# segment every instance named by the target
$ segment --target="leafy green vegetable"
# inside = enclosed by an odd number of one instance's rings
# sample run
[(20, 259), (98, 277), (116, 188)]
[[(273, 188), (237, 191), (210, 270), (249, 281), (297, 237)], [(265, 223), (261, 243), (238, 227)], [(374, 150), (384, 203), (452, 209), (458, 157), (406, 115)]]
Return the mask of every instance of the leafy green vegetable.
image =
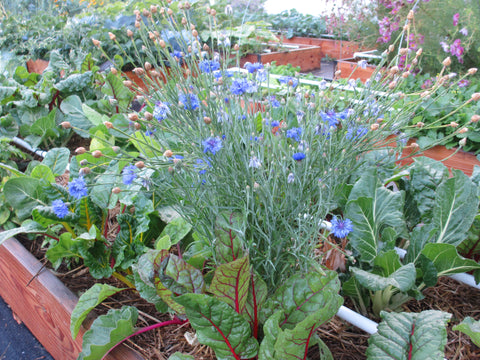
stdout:
[(453, 330), (462, 332), (463, 333), (469, 336), (472, 340), (474, 344), (480, 347), (480, 321), (478, 320), (474, 320), (474, 319), (470, 317), (466, 317), (462, 322), (452, 328)]

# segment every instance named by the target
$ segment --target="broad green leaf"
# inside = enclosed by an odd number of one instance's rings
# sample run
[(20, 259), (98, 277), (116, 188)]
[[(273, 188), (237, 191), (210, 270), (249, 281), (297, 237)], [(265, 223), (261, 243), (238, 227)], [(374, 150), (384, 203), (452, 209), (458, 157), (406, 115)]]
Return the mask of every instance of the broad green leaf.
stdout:
[(426, 244), (421, 253), (431, 261), (437, 270), (438, 277), (459, 273), (468, 272), (473, 270), (480, 269), (480, 264), (475, 261), (470, 259), (466, 259), (459, 255), (454, 245), (448, 244), (440, 244)]
[(372, 271), (373, 273), (381, 275), (385, 277), (389, 276), (402, 267), (399, 256), (395, 250), (391, 250), (378, 255), (374, 260), (374, 266), (376, 271)]
[(92, 86), (92, 77), (93, 75), (91, 71), (86, 72), (81, 74), (77, 73), (69, 75), (68, 77), (58, 82), (54, 86), (54, 88), (62, 92), (69, 93), (80, 92), (86, 88)]
[(79, 355), (78, 360), (96, 360), (100, 359), (114, 346), (119, 342), (135, 332), (135, 326), (138, 316), (138, 310), (134, 307), (123, 306), (122, 309), (110, 309), (106, 315), (99, 316), (92, 324), (91, 328), (84, 334), (83, 338), (82, 353)]
[(442, 182), (448, 179), (449, 175), (448, 169), (441, 162), (425, 157), (414, 158), (414, 164), (412, 164), (410, 172), (410, 187), (409, 191), (412, 193), (414, 201), (422, 219), (424, 220), (431, 219), (436, 195), (436, 190)]
[(54, 108), (48, 115), (40, 118), (33, 124), (30, 129), (31, 133), (40, 136), (41, 139), (53, 138), (57, 138), (59, 135), (58, 127), (55, 121), (56, 113), (56, 108)]
[(459, 331), (467, 335), (471, 338), (473, 342), (476, 346), (480, 347), (480, 320), (474, 320), (474, 319), (470, 317), (466, 317), (461, 323), (457, 325), (452, 328), (454, 331)]
[(351, 272), (362, 286), (372, 291), (378, 291), (383, 290), (390, 286), (397, 288), (403, 292), (410, 290), (415, 285), (416, 273), (415, 267), (413, 263), (410, 263), (401, 267), (390, 275), (386, 277), (372, 273), (356, 268), (351, 268)]
[(109, 208), (113, 208), (117, 202), (112, 201), (112, 198), (116, 198), (112, 192), (112, 190), (115, 185), (115, 181), (113, 181), (116, 175), (119, 174), (119, 164), (115, 162), (108, 165), (106, 168), (105, 172), (97, 177), (95, 184), (90, 191), (90, 197), (95, 204), (100, 207), (105, 209)]
[(1, 168), (8, 171), (13, 175), (11, 176), (20, 177), (26, 177), (26, 175), (22, 172), (15, 168), (9, 165), (2, 163), (0, 163), (0, 168)]
[[(393, 249), (394, 245), (393, 239), (404, 231), (405, 227), (405, 221), (403, 215), (404, 193), (391, 191), (380, 184), (376, 175), (376, 171), (370, 171), (363, 175), (354, 186), (349, 196), (349, 200), (346, 206), (345, 217), (352, 220), (354, 229), (349, 235), (349, 239), (352, 247), (360, 253), (360, 260), (372, 264), (374, 259), (379, 253)], [(395, 229), (394, 233), (391, 229)]]
[(161, 236), (155, 241), (155, 245), (154, 246), (156, 250), (168, 250), (170, 249), (172, 245), (169, 235), (163, 235), (165, 236)]
[(257, 355), (258, 348), (258, 344), (256, 339), (252, 337), (250, 325), (245, 319), (226, 303), (213, 297), (202, 294), (186, 294), (176, 298), (176, 301), (185, 307), (187, 316), (193, 328), (196, 330), (199, 342), (211, 347), (219, 360), (236, 359), (245, 359), (252, 358)]
[(228, 263), (242, 257), (244, 253), (242, 242), (244, 232), (242, 227), (243, 223), (241, 216), (235, 212), (230, 214), (221, 214), (217, 217), (215, 226), (216, 246), (217, 257), (224, 263)]
[(252, 325), (254, 332), (258, 331), (260, 311), (263, 305), (267, 298), (268, 292), (268, 288), (265, 282), (257, 272), (253, 272), (249, 280), (249, 286), (247, 300), (245, 306), (245, 310), (243, 314)]
[(43, 196), (40, 190), (40, 180), (29, 177), (20, 177), (18, 178), (10, 178), (3, 187), (3, 192), (7, 201), (15, 210), (20, 220), (23, 220), (31, 216), (31, 214), (34, 208), (39, 205), (46, 205), (42, 202)]
[(51, 169), (55, 176), (63, 175), (68, 165), (70, 158), (70, 152), (68, 148), (56, 148), (49, 150), (45, 156), (44, 161), (43, 159), (42, 164), (47, 166)]
[(167, 359), (170, 360), (195, 360), (193, 356), (192, 355), (184, 354), (177, 352), (173, 354)]
[(426, 244), (432, 241), (435, 231), (436, 231), (431, 224), (425, 225), (422, 224), (421, 226), (416, 226), (410, 234), (410, 244), (403, 262), (416, 262)]
[(43, 233), (47, 230), (46, 229), (36, 222), (27, 220), (20, 227), (16, 227), (12, 229), (3, 231), (0, 231), (0, 245), (5, 241), (19, 234), (36, 233)]
[(169, 222), (165, 227), (160, 235), (160, 237), (168, 235), (170, 239), (171, 245), (174, 245), (181, 241), (184, 237), (185, 238), (192, 228), (192, 225), (190, 224), (184, 219), (180, 217), (177, 217)]
[(126, 111), (130, 103), (134, 97), (134, 93), (127, 87), (123, 83), (122, 79), (116, 76), (111, 72), (109, 72), (106, 77), (106, 81), (105, 84), (102, 88), (102, 92), (107, 95), (112, 96), (118, 102), (118, 106), (122, 111)]
[(88, 119), (83, 112), (82, 105), (82, 100), (76, 95), (71, 95), (62, 101), (60, 106), (60, 110), (64, 113), (66, 117), (73, 127), (78, 128), (73, 130), (82, 137), (87, 138), (90, 136), (88, 130), (92, 125)]
[(131, 136), (130, 141), (137, 150), (144, 156), (151, 159), (154, 159), (162, 156), (163, 152), (162, 149), (162, 145), (152, 137), (146, 136), (144, 132), (138, 131)]
[(52, 264), (55, 270), (59, 267), (64, 259), (79, 257), (80, 259), (81, 255), (78, 248), (78, 241), (82, 241), (72, 239), (72, 234), (67, 232), (60, 235), (58, 242), (50, 246), (46, 253), (46, 257)]
[(279, 310), (269, 317), (265, 322), (263, 327), (264, 333), (264, 337), (260, 345), (258, 356), (258, 360), (266, 360), (275, 359), (275, 350), (276, 342), (279, 336), (282, 331), (279, 325), (280, 321), (284, 316), (283, 311)]
[(100, 304), (107, 298), (123, 290), (125, 290), (106, 284), (99, 284), (95, 284), (84, 293), (80, 297), (71, 315), (71, 321), (70, 328), (73, 340), (75, 339), (78, 333), (83, 322), (91, 311)]
[(41, 180), (42, 179), (48, 182), (49, 183), (55, 183), (55, 176), (52, 171), (50, 167), (44, 164), (37, 164), (33, 169), (30, 175), (33, 178)]
[(444, 182), (438, 187), (433, 212), (433, 224), (437, 232), (432, 242), (452, 244), (457, 246), (464, 240), (478, 210), (479, 200), (477, 194), (477, 187), (461, 170), (451, 170), (454, 176)]
[(334, 316), (341, 304), (342, 297), (338, 295), (340, 288), (340, 282), (336, 272), (332, 271), (327, 271), (323, 274), (315, 271), (304, 274), (297, 274), (287, 279), (267, 301), (262, 310), (262, 316), (265, 320), (279, 310), (283, 311), (285, 315), (280, 325), (281, 329), (292, 329), (310, 315), (319, 311), (319, 309), (325, 309), (330, 317)]
[(230, 305), (236, 312), (240, 314), (244, 312), (250, 285), (250, 279), (251, 275), (250, 270), (250, 266), (248, 256), (246, 256), (229, 263), (219, 265), (216, 269), (209, 290), (214, 296)]
[(164, 271), (164, 276), (160, 275), (160, 279), (165, 286), (175, 294), (196, 293), (203, 293), (205, 286), (204, 280), (201, 271), (186, 262), (181, 258), (173, 254), (171, 254), (168, 259), (168, 263)]
[(423, 360), (427, 359), (432, 360), (436, 359), (440, 360), (444, 360), (444, 348), (447, 342), (447, 336), (446, 325), (452, 314), (438, 311), (430, 310), (419, 313), (393, 313), (381, 312), (382, 321), (378, 327), (378, 332), (372, 335), (369, 340), (369, 346), (366, 353), (368, 360), (375, 360), (400, 359), (411, 360)]
[(105, 121), (109, 121), (109, 117), (105, 115), (98, 113), (98, 112), (87, 105), (86, 104), (82, 104), (82, 109), (85, 115), (93, 125), (97, 126), (102, 125)]

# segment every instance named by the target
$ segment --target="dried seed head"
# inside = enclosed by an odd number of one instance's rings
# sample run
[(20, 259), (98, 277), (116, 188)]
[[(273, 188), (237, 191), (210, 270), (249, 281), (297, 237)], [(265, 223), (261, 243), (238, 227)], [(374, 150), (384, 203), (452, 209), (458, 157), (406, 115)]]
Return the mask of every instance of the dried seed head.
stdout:
[(102, 152), (100, 150), (96, 150), (92, 152), (92, 156), (95, 158), (99, 158), (103, 156)]
[(123, 81), (123, 83), (126, 87), (130, 87), (129, 88), (133, 86), (133, 85), (132, 81), (128, 80), (124, 80), (126, 81)]
[(91, 169), (87, 167), (84, 167), (80, 169), (79, 172), (80, 175), (86, 175), (91, 173)]
[(103, 123), (107, 128), (108, 129), (113, 129), (114, 127), (113, 123), (109, 122), (110, 121), (106, 121)]
[(379, 124), (377, 123), (373, 123), (375, 124), (371, 124), (370, 129), (373, 131), (378, 130), (379, 126)]
[(474, 75), (477, 71), (479, 69), (475, 68), (472, 68), (468, 69), (468, 74), (470, 75)]
[(137, 76), (141, 77), (145, 75), (145, 70), (142, 68), (134, 68), (133, 71)]
[(423, 128), (425, 126), (424, 122), (419, 122), (415, 125), (419, 128)]
[(479, 121), (480, 119), (480, 115), (475, 114), (475, 115), (472, 116), (470, 120), (473, 123), (475, 123)]
[(414, 19), (414, 11), (412, 10), (410, 10), (407, 16), (407, 19), (411, 21), (412, 20)]
[(121, 191), (122, 190), (118, 187), (114, 187), (112, 190), (112, 193), (117, 194), (119, 194)]
[(127, 33), (126, 31), (128, 37), (131, 37), (129, 38), (133, 37), (134, 34), (133, 31), (132, 31), (129, 29), (127, 29)]
[(160, 39), (159, 44), (161, 48), (165, 48), (166, 46), (166, 42), (162, 39)]
[(399, 54), (403, 56), (403, 55), (407, 55), (408, 53), (408, 49), (406, 48), (402, 48), (399, 50)]
[(211, 123), (212, 121), (210, 117), (204, 117), (204, 121), (206, 125), (207, 123), (207, 125)]
[(83, 147), (77, 147), (79, 148), (75, 149), (75, 153), (79, 155), (84, 154), (86, 151), (87, 150)]
[(198, 32), (195, 28), (193, 31), (192, 29), (192, 35), (193, 37), (197, 37), (198, 36)]
[(466, 145), (466, 142), (467, 138), (462, 138), (459, 142), (459, 146), (462, 147)]
[(100, 48), (101, 43), (100, 42), (99, 40), (92, 38), (92, 41), (93, 45), (99, 48)]
[(67, 121), (65, 121), (60, 124), (62, 127), (62, 128), (66, 129), (70, 129), (71, 127), (71, 123)]
[(141, 128), (141, 124), (137, 122), (134, 123), (134, 127), (136, 130), (140, 130)]
[(395, 48), (395, 47), (392, 43), (390, 46), (389, 44), (388, 50), (389, 52), (393, 52)]
[(446, 67), (450, 66), (451, 64), (451, 59), (452, 58), (449, 57), (445, 58), (442, 62), (442, 64)]
[(141, 169), (145, 167), (145, 163), (143, 161), (139, 161), (135, 163), (135, 166), (139, 169)]
[(464, 133), (468, 132), (468, 128), (464, 127), (465, 128), (461, 128), (458, 132), (461, 134), (465, 134)]
[(451, 127), (455, 128), (459, 126), (459, 124), (453, 121), (448, 125)]
[(168, 158), (172, 157), (173, 156), (173, 152), (170, 150), (166, 150), (163, 155), (164, 156)]

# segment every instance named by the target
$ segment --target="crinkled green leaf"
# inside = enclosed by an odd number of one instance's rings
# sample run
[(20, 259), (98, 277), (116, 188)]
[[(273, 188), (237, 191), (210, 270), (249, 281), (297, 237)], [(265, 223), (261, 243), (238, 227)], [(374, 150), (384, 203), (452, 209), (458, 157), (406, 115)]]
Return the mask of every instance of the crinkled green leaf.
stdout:
[(71, 95), (62, 101), (60, 108), (66, 117), (73, 127), (80, 129), (81, 130), (74, 129), (75, 132), (82, 137), (86, 138), (90, 137), (88, 131), (92, 125), (88, 119), (83, 112), (82, 105), (82, 101), (79, 96), (75, 95)]
[(205, 286), (203, 276), (200, 270), (197, 269), (178, 256), (171, 254), (168, 259), (167, 265), (164, 271), (164, 276), (159, 276), (162, 282), (169, 290), (178, 295), (188, 293), (203, 293)]
[(430, 310), (419, 313), (393, 313), (381, 312), (381, 316), (383, 320), (378, 327), (378, 332), (372, 335), (369, 340), (369, 346), (366, 353), (368, 360), (374, 360), (400, 359), (417, 360), (434, 359), (444, 360), (444, 348), (447, 342), (447, 336), (446, 325), (452, 315), (441, 311)]
[(456, 246), (460, 244), (465, 238), (478, 210), (479, 203), (479, 199), (477, 195), (477, 187), (461, 170), (452, 170), (453, 177), (445, 181), (437, 188), (432, 222), (437, 231), (432, 242), (452, 244)]
[(64, 259), (73, 258), (80, 258), (81, 256), (78, 247), (80, 240), (74, 240), (71, 233), (66, 232), (60, 235), (58, 242), (50, 246), (46, 253), (46, 257), (52, 264), (55, 270), (59, 267)]
[(466, 317), (461, 323), (457, 325), (452, 328), (454, 331), (459, 331), (467, 335), (471, 338), (473, 342), (476, 346), (480, 347), (480, 320), (474, 320), (474, 319), (470, 317)]
[(242, 244), (243, 230), (242, 228), (243, 222), (240, 214), (235, 213), (221, 214), (217, 217), (215, 226), (216, 246), (217, 257), (224, 263), (227, 263), (235, 260), (243, 256), (244, 252)]
[(50, 150), (49, 150), (45, 156), (44, 161), (43, 159), (42, 164), (49, 166), (52, 170), (56, 177), (63, 174), (67, 168), (70, 158), (70, 150), (67, 148), (55, 148)]
[(31, 133), (39, 136), (43, 140), (50, 138), (57, 138), (60, 134), (55, 120), (56, 116), (56, 107), (46, 116), (42, 117), (37, 120), (32, 125), (30, 129)]
[(466, 259), (459, 255), (454, 245), (448, 244), (437, 244), (427, 244), (421, 252), (425, 257), (431, 260), (437, 271), (438, 277), (459, 273), (468, 272), (474, 270), (480, 269), (480, 264), (475, 261), (470, 259)]
[(214, 296), (230, 305), (236, 312), (240, 314), (244, 312), (250, 285), (250, 277), (251, 277), (249, 260), (248, 256), (244, 256), (244, 257), (228, 263), (219, 265), (216, 269), (209, 290)]
[(71, 315), (71, 321), (70, 328), (73, 340), (75, 339), (78, 333), (83, 322), (90, 312), (107, 298), (123, 290), (125, 290), (106, 284), (99, 284), (95, 284), (84, 293), (80, 297)]
[(355, 184), (350, 194), (345, 213), (345, 217), (349, 218), (353, 223), (353, 230), (349, 235), (349, 239), (352, 247), (360, 253), (360, 260), (371, 264), (375, 258), (380, 252), (391, 250), (394, 246), (392, 230), (385, 230), (389, 228), (395, 229), (395, 234), (399, 234), (405, 229), (405, 223), (403, 215), (404, 192), (394, 192), (379, 184), (376, 176), (376, 172), (368, 172)]
[(403, 292), (410, 290), (415, 285), (416, 273), (415, 267), (413, 262), (403, 266), (387, 277), (362, 270), (354, 267), (350, 269), (352, 273), (361, 285), (372, 291), (376, 291), (383, 290), (390, 286), (397, 288)]
[(188, 223), (185, 219), (179, 217), (170, 221), (163, 230), (159, 237), (167, 235), (171, 238), (170, 239), (171, 245), (174, 245), (181, 241), (192, 229), (192, 225)]
[(31, 216), (31, 214), (34, 208), (39, 205), (46, 205), (42, 202), (43, 196), (40, 190), (40, 180), (29, 177), (21, 177), (17, 178), (11, 178), (3, 185), (3, 192), (7, 201), (15, 210), (20, 220), (23, 220)]
[(252, 337), (250, 325), (245, 319), (226, 303), (213, 297), (202, 294), (186, 294), (176, 298), (176, 301), (185, 307), (187, 316), (193, 328), (196, 330), (199, 342), (209, 346), (214, 350), (218, 360), (236, 359), (240, 358), (245, 359), (251, 358), (257, 355), (258, 348), (258, 344), (256, 339)]
[(109, 349), (125, 338), (134, 333), (135, 329), (135, 325), (138, 317), (138, 310), (134, 307), (125, 306), (120, 309), (110, 309), (106, 315), (99, 316), (92, 324), (91, 328), (84, 334), (83, 338), (82, 353), (79, 355), (78, 360), (99, 360), (107, 353)]
[(44, 164), (37, 164), (33, 169), (30, 175), (33, 178), (47, 181), (49, 183), (54, 183), (55, 181), (55, 176), (52, 171), (50, 167)]
[(88, 71), (81, 74), (77, 73), (69, 75), (68, 77), (58, 82), (53, 87), (59, 91), (69, 93), (80, 92), (86, 88), (92, 86), (92, 71)]
[(338, 293), (340, 289), (340, 283), (337, 273), (333, 271), (327, 271), (323, 274), (316, 271), (312, 271), (305, 274), (297, 274), (287, 279), (267, 301), (262, 310), (262, 318), (266, 319), (279, 310), (283, 310), (284, 316), (280, 324), (281, 329), (291, 329), (311, 314), (317, 313), (322, 308), (331, 318), (335, 315), (341, 304), (342, 298)]

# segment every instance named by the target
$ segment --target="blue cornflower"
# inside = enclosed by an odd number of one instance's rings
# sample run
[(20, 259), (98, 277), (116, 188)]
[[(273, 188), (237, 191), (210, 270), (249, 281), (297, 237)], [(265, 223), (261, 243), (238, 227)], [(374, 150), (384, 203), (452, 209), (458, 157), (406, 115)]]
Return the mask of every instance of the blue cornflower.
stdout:
[(123, 182), (125, 185), (130, 185), (134, 181), (137, 176), (136, 174), (136, 170), (137, 168), (133, 165), (129, 165), (125, 167), (122, 169)]
[(79, 177), (70, 182), (69, 185), (69, 194), (75, 198), (80, 199), (88, 194), (85, 181), (84, 181), (83, 177)]
[(295, 78), (290, 76), (283, 76), (278, 79), (278, 80), (280, 83), (288, 85), (294, 88), (298, 85), (298, 79)]
[(270, 125), (272, 126), (270, 127), (276, 127), (280, 126), (280, 122), (278, 121), (272, 121)]
[(260, 82), (263, 82), (267, 80), (267, 71), (266, 71), (262, 69), (260, 70), (258, 70), (256, 74), (256, 80)]
[(202, 175), (206, 173), (207, 169), (208, 168), (212, 167), (208, 159), (196, 159), (196, 165), (193, 167), (197, 169), (199, 174)]
[(201, 143), (204, 147), (204, 153), (210, 152), (215, 155), (217, 151), (219, 151), (222, 147), (222, 140), (218, 137), (210, 137)]
[(281, 105), (279, 101), (277, 100), (275, 96), (270, 96), (269, 100), (272, 107), (273, 108), (279, 108)]
[(302, 132), (302, 128), (298, 127), (299, 128), (296, 128), (295, 127), (288, 130), (287, 129), (286, 136), (287, 138), (291, 138), (298, 142), (300, 139)]
[(202, 72), (206, 73), (210, 73), (212, 72), (220, 69), (220, 64), (218, 61), (212, 60), (204, 60), (199, 63), (199, 68)]
[(327, 88), (328, 82), (326, 80), (322, 79), (319, 84), (319, 89), (321, 90), (325, 90)]
[(296, 112), (297, 120), (299, 122), (301, 122), (303, 119), (305, 115), (305, 114), (306, 113), (301, 110), (300, 110)]
[(246, 63), (245, 63), (244, 67), (249, 73), (253, 73), (256, 72), (256, 71), (264, 68), (263, 64), (258, 62), (252, 63), (248, 62)]
[(328, 126), (331, 127), (336, 127), (339, 122), (339, 118), (337, 114), (334, 110), (330, 110), (326, 112), (320, 112), (320, 115), (323, 122), (328, 123)]
[(188, 94), (180, 94), (179, 96), (179, 100), (183, 105), (185, 110), (188, 110), (193, 111), (199, 108), (200, 104), (198, 96), (194, 94), (190, 93)]
[(58, 218), (62, 219), (68, 215), (69, 211), (68, 207), (67, 206), (62, 200), (58, 199), (52, 202), (52, 209), (55, 214)]
[(145, 133), (146, 136), (152, 136), (156, 131), (156, 129), (152, 129), (154, 130), (147, 130)]
[(294, 153), (292, 157), (293, 157), (294, 160), (299, 161), (303, 160), (306, 156), (303, 152), (297, 152), (299, 153)]
[(295, 177), (293, 173), (289, 173), (287, 179), (287, 183), (293, 183), (295, 181)]
[(250, 81), (244, 78), (240, 78), (242, 79), (234, 79), (230, 88), (230, 91), (235, 95), (242, 95), (245, 93), (253, 93), (257, 91), (258, 87), (253, 81)]
[(182, 52), (178, 51), (174, 51), (173, 54), (173, 56), (179, 58), (177, 59), (181, 59), (183, 56)]
[(261, 167), (261, 163), (256, 156), (252, 156), (249, 161), (249, 165), (248, 166), (252, 168), (259, 168)]
[(351, 220), (349, 219), (338, 219), (337, 217), (333, 217), (331, 221), (331, 233), (338, 238), (345, 238), (353, 229), (353, 225)]
[(160, 122), (165, 119), (166, 119), (169, 114), (170, 114), (170, 110), (168, 104), (164, 103), (160, 102), (162, 101), (157, 101), (155, 104), (154, 110), (153, 113), (154, 118), (158, 120)]
[(347, 131), (346, 138), (349, 140), (360, 138), (366, 135), (368, 131), (368, 128), (364, 127), (358, 127), (357, 129), (350, 127)]

